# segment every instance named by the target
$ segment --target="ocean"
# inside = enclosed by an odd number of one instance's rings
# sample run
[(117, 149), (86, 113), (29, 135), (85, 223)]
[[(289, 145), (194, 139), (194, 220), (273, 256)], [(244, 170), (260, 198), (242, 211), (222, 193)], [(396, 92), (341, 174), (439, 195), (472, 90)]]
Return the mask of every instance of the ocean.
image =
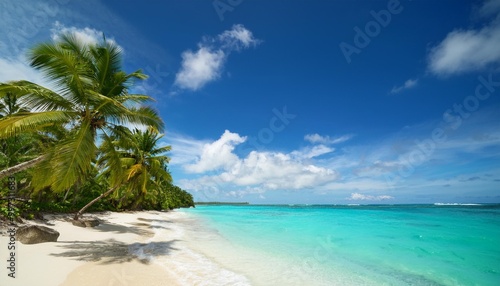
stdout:
[[(237, 205), (204, 205), (180, 211), (185, 214), (190, 248), (234, 275), (228, 276), (227, 285), (274, 285), (278, 286), (299, 285), (466, 285), (500, 285), (500, 205), (480, 205), (437, 204), (433, 205)], [(221, 285), (226, 282), (212, 284), (208, 280), (198, 285)]]

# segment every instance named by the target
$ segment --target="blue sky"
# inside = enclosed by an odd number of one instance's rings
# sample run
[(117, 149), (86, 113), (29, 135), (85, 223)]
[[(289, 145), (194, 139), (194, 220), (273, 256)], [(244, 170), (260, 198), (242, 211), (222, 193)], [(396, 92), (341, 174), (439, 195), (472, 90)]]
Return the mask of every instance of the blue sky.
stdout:
[(27, 79), (50, 86), (41, 75), (29, 67), (24, 58), (26, 49), (38, 42), (51, 40), (64, 32), (77, 33), (83, 41), (94, 42), (104, 34), (123, 48), (125, 70), (132, 71), (140, 68), (150, 75), (149, 80), (137, 84), (132, 91), (151, 95), (166, 124), (164, 144), (172, 145), (170, 168), (176, 184), (191, 192), (198, 201), (248, 201), (254, 203), (365, 203), (500, 202), (500, 1), (408, 1), (271, 1), (267, 0), (165, 1), (103, 1), (92, 0), (8, 1), (0, 0), (0, 81)]

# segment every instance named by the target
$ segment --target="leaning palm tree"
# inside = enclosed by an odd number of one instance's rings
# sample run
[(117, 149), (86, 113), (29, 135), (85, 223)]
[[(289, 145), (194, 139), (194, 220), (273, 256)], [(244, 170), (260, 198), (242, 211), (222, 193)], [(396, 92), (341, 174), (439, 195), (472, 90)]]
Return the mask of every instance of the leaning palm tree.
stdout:
[(145, 131), (135, 130), (132, 142), (128, 149), (123, 162), (127, 168), (126, 174), (127, 178), (126, 191), (128, 193), (134, 194), (135, 201), (132, 208), (137, 208), (142, 202), (149, 191), (154, 191), (161, 187), (160, 183), (167, 182), (172, 183), (172, 178), (167, 168), (167, 164), (170, 159), (165, 153), (171, 151), (171, 146), (158, 147), (158, 141), (164, 136), (159, 134), (154, 129), (150, 128)]
[(100, 149), (102, 154), (99, 158), (98, 163), (103, 170), (101, 176), (107, 176), (110, 183), (114, 187), (90, 202), (74, 215), (75, 220), (89, 207), (97, 201), (118, 189), (120, 190), (119, 196), (126, 196), (133, 197), (135, 201), (132, 207), (137, 208), (149, 192), (153, 192), (163, 187), (165, 182), (172, 183), (172, 178), (167, 169), (167, 164), (170, 158), (165, 154), (171, 150), (171, 146), (159, 146), (159, 140), (164, 136), (157, 133), (156, 128), (150, 127), (145, 131), (135, 129), (134, 132), (127, 135), (127, 130), (123, 130), (119, 135), (114, 138), (110, 137), (105, 137)]
[[(55, 88), (50, 89), (28, 81), (17, 81), (0, 84), (0, 98), (10, 93), (15, 94), (30, 112), (20, 112), (0, 120), (0, 138), (6, 138), (22, 132), (33, 132), (48, 126), (63, 124), (68, 131), (67, 136), (43, 155), (24, 163), (24, 167), (13, 166), (15, 172), (37, 165), (37, 171), (33, 177), (32, 185), (38, 190), (49, 186), (55, 191), (62, 191), (70, 187), (79, 180), (84, 180), (91, 170), (92, 160), (96, 158), (98, 148), (96, 144), (98, 136), (104, 139), (122, 135), (125, 124), (140, 124), (152, 126), (156, 129), (163, 130), (163, 121), (151, 107), (138, 105), (151, 100), (150, 96), (128, 93), (129, 89), (135, 80), (147, 78), (140, 70), (129, 74), (121, 70), (121, 50), (115, 43), (104, 40), (96, 44), (87, 44), (81, 41), (73, 34), (61, 35), (58, 41), (38, 45), (30, 51), (29, 58), (31, 65), (42, 72)], [(10, 175), (10, 170), (2, 170), (0, 177)]]

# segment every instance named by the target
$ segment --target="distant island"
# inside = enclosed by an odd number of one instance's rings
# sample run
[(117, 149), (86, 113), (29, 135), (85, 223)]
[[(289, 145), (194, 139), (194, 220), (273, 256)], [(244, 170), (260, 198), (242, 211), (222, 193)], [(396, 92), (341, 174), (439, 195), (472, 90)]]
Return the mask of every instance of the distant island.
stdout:
[(198, 205), (249, 205), (249, 202), (196, 202), (193, 204)]

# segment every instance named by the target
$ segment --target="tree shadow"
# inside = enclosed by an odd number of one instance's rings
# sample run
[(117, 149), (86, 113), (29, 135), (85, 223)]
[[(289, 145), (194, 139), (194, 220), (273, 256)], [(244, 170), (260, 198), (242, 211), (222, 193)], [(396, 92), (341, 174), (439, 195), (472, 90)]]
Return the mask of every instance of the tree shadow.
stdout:
[(153, 259), (158, 256), (166, 256), (173, 250), (178, 250), (172, 246), (179, 240), (175, 240), (160, 242), (138, 243), (127, 244), (113, 239), (102, 241), (59, 241), (62, 245), (57, 246), (66, 249), (66, 252), (58, 253), (49, 254), (56, 257), (69, 257), (79, 261), (96, 262), (101, 262), (101, 264), (109, 264), (129, 262), (133, 260), (137, 260), (145, 264), (149, 263), (151, 259)]
[(142, 225), (132, 226), (128, 226), (121, 224), (114, 224), (106, 222), (101, 220), (100, 224), (97, 226), (92, 229), (94, 229), (98, 231), (105, 232), (126, 233), (132, 233), (141, 236), (149, 236), (153, 235), (153, 232)]

